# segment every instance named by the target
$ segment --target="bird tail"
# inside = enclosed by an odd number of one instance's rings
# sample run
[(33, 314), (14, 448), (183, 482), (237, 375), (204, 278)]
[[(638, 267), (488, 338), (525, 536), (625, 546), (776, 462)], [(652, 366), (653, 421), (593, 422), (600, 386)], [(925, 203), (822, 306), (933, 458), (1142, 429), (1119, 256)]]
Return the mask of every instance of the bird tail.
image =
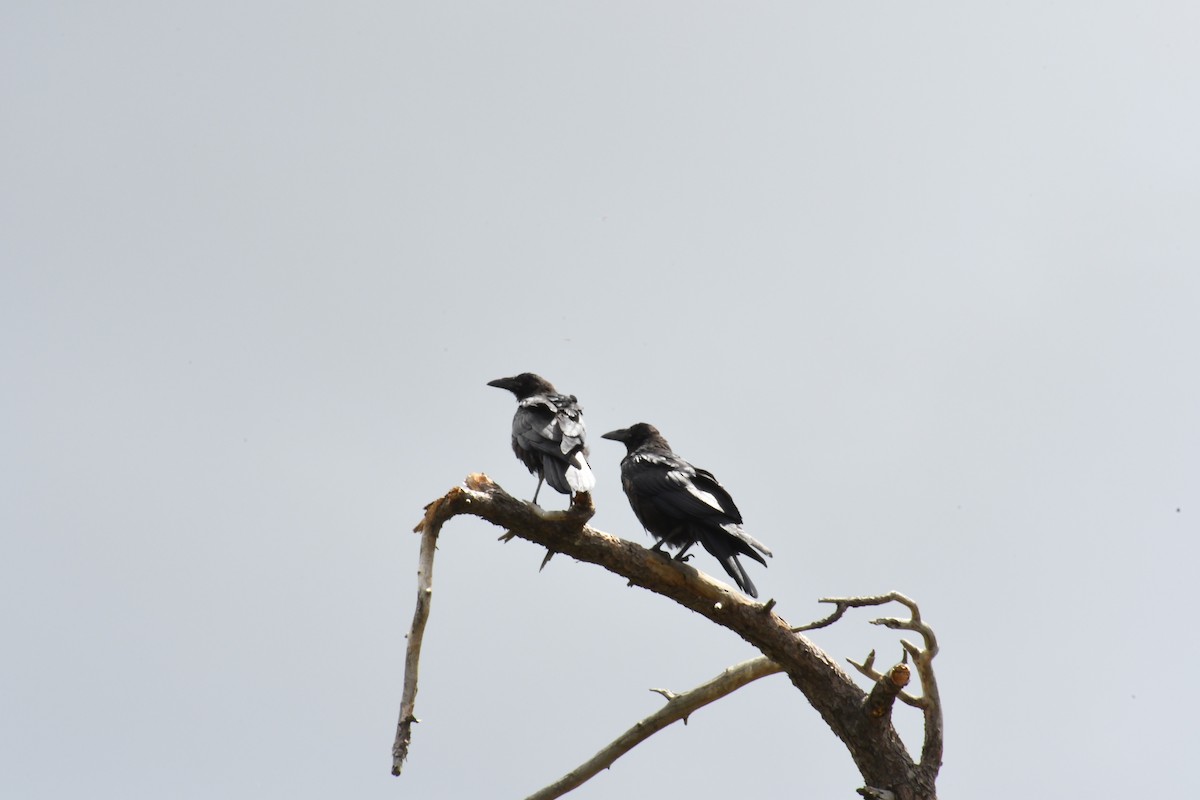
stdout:
[(726, 572), (737, 584), (743, 592), (753, 598), (758, 598), (757, 589), (738, 558), (739, 551), (765, 564), (765, 559), (741, 540), (730, 538), (727, 530), (714, 531), (703, 530), (699, 539), (704, 548), (719, 561)]
[(582, 453), (577, 452), (567, 461), (548, 455), (543, 459), (545, 481), (562, 494), (573, 494), (581, 492), (591, 492), (595, 486), (595, 477)]
[(594, 489), (596, 482), (595, 476), (582, 453), (578, 452), (574, 456), (572, 465), (567, 467), (565, 475), (567, 482), (573, 493), (585, 492), (589, 493)]
[(721, 560), (722, 565), (725, 570), (734, 580), (745, 594), (753, 598), (758, 598), (757, 589), (741, 563), (735, 554), (731, 554)]
[(739, 542), (735, 547), (736, 551), (749, 556), (765, 566), (766, 562), (758, 552), (773, 557), (772, 551), (760, 542), (745, 532), (740, 525), (733, 523), (727, 523), (720, 527), (733, 536)]

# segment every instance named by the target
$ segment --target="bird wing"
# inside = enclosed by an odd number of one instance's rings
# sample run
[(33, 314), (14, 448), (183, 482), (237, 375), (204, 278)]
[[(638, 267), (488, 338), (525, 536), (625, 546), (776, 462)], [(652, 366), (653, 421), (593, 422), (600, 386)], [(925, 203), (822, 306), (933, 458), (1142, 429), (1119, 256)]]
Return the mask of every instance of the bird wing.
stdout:
[[(732, 521), (720, 525), (723, 529), (738, 539), (769, 556), (774, 556), (769, 548), (746, 533), (741, 526), (743, 519), (731, 496), (709, 471), (695, 467), (696, 475), (693, 481), (697, 489), (719, 500), (723, 512), (729, 516)], [(745, 553), (765, 564), (763, 560), (757, 554), (747, 550)]]
[(585, 442), (586, 434), (586, 427), (583, 420), (582, 411), (578, 404), (576, 397), (572, 395), (555, 395), (550, 398), (555, 409), (555, 422), (561, 434), (560, 447), (561, 453), (565, 455), (581, 450), (586, 456), (587, 450)]
[(710, 472), (698, 469), (677, 456), (650, 453), (636, 455), (630, 458), (630, 467), (623, 476), (627, 494), (638, 497), (634, 508), (640, 506), (642, 511), (649, 511), (652, 517), (659, 520), (665, 518), (684, 523), (698, 523), (720, 529), (744, 545), (733, 548), (765, 563), (755, 550), (771, 556), (768, 548), (745, 532), (741, 526), (742, 517), (731, 497)]
[(698, 468), (693, 468), (695, 473), (692, 482), (698, 490), (714, 498), (718, 502), (720, 509), (735, 522), (739, 524), (743, 522), (741, 514), (729, 493), (725, 489), (709, 471)]
[(567, 458), (577, 452), (586, 450), (584, 440), (586, 433), (581, 410), (571, 396), (553, 395), (537, 395), (521, 401), (514, 416), (512, 432), (514, 440), (526, 449)]
[[(696, 483), (697, 470), (681, 458), (652, 453), (642, 453), (630, 457), (630, 466), (625, 477), (641, 501), (651, 505), (661, 514), (680, 520), (710, 520), (718, 525), (724, 522), (740, 522), (740, 516), (725, 491), (712, 482), (720, 492), (714, 492), (706, 482)], [(726, 500), (733, 514), (723, 505)]]

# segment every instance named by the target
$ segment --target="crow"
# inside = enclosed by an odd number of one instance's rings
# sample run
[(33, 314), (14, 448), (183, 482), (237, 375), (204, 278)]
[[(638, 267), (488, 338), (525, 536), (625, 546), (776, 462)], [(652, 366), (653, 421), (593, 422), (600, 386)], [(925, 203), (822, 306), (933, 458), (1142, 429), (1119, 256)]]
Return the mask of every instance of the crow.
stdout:
[(737, 557), (742, 553), (767, 566), (761, 553), (771, 557), (772, 551), (742, 530), (742, 517), (732, 498), (709, 471), (697, 468), (677, 455), (655, 427), (646, 423), (638, 423), (629, 428), (603, 433), (602, 438), (623, 442), (628, 450), (621, 463), (622, 484), (633, 511), (646, 530), (658, 540), (652, 549), (659, 550), (663, 545), (680, 550), (675, 559), (685, 561), (685, 554), (697, 541), (720, 562), (725, 570), (745, 593), (756, 598), (757, 590)]
[(536, 504), (543, 480), (560, 493), (569, 494), (591, 491), (595, 485), (595, 478), (586, 459), (585, 427), (576, 396), (557, 393), (551, 382), (533, 373), (523, 373), (515, 376), (490, 381), (487, 385), (508, 390), (516, 396), (518, 407), (513, 418), (511, 444), (516, 457), (540, 478), (532, 501)]

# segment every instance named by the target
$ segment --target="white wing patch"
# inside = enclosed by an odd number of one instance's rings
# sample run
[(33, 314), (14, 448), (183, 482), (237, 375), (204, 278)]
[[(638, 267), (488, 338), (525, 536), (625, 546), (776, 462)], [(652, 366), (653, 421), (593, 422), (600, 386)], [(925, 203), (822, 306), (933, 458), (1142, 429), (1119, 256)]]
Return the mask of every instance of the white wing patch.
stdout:
[(725, 513), (718, 499), (713, 494), (698, 489), (688, 480), (686, 487), (689, 493), (714, 509), (720, 512)]
[(711, 493), (698, 489), (692, 481), (690, 475), (678, 470), (672, 470), (667, 473), (667, 479), (671, 482), (684, 488), (690, 494), (701, 502), (719, 512), (726, 513), (717, 497)]

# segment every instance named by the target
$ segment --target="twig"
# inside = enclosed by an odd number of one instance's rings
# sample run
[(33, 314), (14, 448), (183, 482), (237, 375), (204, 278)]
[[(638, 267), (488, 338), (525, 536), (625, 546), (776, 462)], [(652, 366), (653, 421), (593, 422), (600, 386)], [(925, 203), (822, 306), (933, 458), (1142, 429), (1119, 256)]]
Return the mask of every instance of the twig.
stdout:
[(828, 616), (820, 620), (815, 621), (802, 626), (793, 627), (791, 630), (796, 633), (808, 631), (823, 628), (828, 626), (839, 620), (844, 614), (848, 607), (845, 603), (830, 599), (823, 599), (819, 602), (838, 602), (835, 611)]
[[(922, 686), (922, 697), (914, 697), (905, 692), (897, 693), (902, 701), (923, 711), (925, 734), (919, 766), (927, 777), (931, 785), (940, 768), (943, 751), (943, 718), (936, 678), (931, 662), (939, 651), (936, 635), (931, 627), (922, 620), (918, 603), (901, 593), (893, 591), (884, 595), (842, 598), (823, 598), (821, 602), (836, 604), (835, 612), (827, 618), (794, 630), (807, 630), (828, 625), (840, 618), (848, 608), (871, 607), (897, 601), (907, 607), (911, 617), (906, 620), (888, 617), (872, 620), (872, 624), (879, 625), (895, 630), (905, 630), (917, 633), (922, 637), (924, 649), (906, 640), (900, 640), (906, 655), (911, 656)], [(863, 665), (851, 663), (859, 672), (876, 681), (877, 686), (886, 678), (873, 669), (874, 655), (874, 650)]]
[(433, 562), (442, 521), (438, 513), (441, 499), (426, 506), (426, 515), (413, 531), (422, 533), (419, 559), (417, 600), (412, 623), (408, 638), (402, 696), (396, 735), (393, 747), (392, 775), (400, 775), (407, 755), (410, 742), (412, 724), (420, 721), (414, 716), (415, 699), (417, 690), (419, 659), (425, 626), (429, 615), (432, 593)]
[(664, 689), (650, 689), (667, 697), (667, 703), (658, 711), (641, 720), (590, 759), (554, 783), (529, 796), (526, 800), (553, 800), (571, 791), (613, 764), (616, 760), (643, 741), (676, 721), (685, 721), (696, 710), (725, 696), (755, 680), (782, 671), (781, 666), (764, 656), (728, 668), (711, 680), (679, 695)]

